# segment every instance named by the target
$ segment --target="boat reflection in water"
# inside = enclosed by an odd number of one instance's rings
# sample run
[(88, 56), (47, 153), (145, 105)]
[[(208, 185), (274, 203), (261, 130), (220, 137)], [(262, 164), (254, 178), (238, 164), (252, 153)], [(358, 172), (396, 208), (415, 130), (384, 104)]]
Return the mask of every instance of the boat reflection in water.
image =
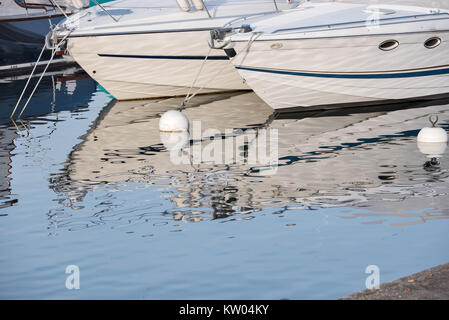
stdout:
[[(84, 76), (79, 68), (70, 68), (56, 73), (50, 73), (44, 77), (38, 89), (23, 114), (23, 122), (12, 123), (10, 117), (19, 96), (26, 82), (27, 77), (10, 79), (3, 78), (0, 82), (0, 209), (13, 205), (19, 201), (16, 198), (11, 196), (11, 172), (14, 153), (16, 146), (15, 139), (27, 134), (27, 130), (36, 125), (41, 125), (47, 123), (58, 123), (58, 112), (65, 111), (77, 112), (87, 108), (88, 103), (97, 89), (97, 84), (92, 80)], [(15, 115), (16, 119), (25, 101), (23, 101)], [(48, 115), (54, 115), (56, 119), (50, 119)]]
[[(274, 174), (266, 175), (260, 169), (264, 167), (247, 162), (237, 164), (197, 163), (175, 165), (161, 141), (158, 123), (161, 114), (181, 104), (180, 98), (148, 102), (115, 102), (105, 109), (83, 141), (73, 149), (65, 169), (51, 180), (51, 186), (58, 195), (60, 203), (73, 209), (81, 209), (89, 191), (101, 190), (109, 195), (94, 197), (98, 207), (105, 208), (91, 215), (55, 215), (51, 217), (60, 226), (112, 224), (122, 219), (130, 223), (162, 216), (185, 221), (197, 221), (221, 218), (238, 219), (252, 219), (253, 213), (263, 210), (277, 214), (337, 207), (351, 207), (361, 212), (342, 216), (345, 220), (360, 218), (361, 223), (372, 224), (386, 223), (395, 226), (422, 223), (428, 220), (449, 218), (447, 200), (449, 176), (447, 159), (443, 157), (429, 171), (428, 160), (417, 148), (416, 137), (421, 128), (428, 125), (429, 114), (438, 114), (440, 119), (449, 119), (448, 101), (419, 102), (358, 110), (328, 111), (294, 114), (273, 114), (271, 109), (251, 92), (198, 97), (184, 112), (191, 121), (200, 119), (202, 131), (213, 128), (222, 133), (210, 141), (206, 136), (201, 139), (191, 138), (187, 150), (200, 143), (204, 150), (210, 144), (222, 139), (224, 144), (232, 142), (248, 161), (246, 153), (251, 142), (238, 137), (254, 128), (257, 132), (276, 129), (278, 133), (278, 168)], [(131, 190), (133, 185), (150, 186), (162, 186), (159, 197), (170, 198), (172, 209), (119, 210), (120, 205), (106, 199), (118, 190)], [(148, 203), (158, 203), (154, 193), (148, 193)], [(225, 129), (242, 129), (239, 134), (225, 134)], [(447, 130), (449, 124), (442, 122), (441, 126)]]
[[(33, 117), (70, 110), (76, 110), (89, 101), (97, 88), (97, 84), (92, 80), (79, 68), (69, 68), (62, 71), (46, 74), (32, 98), (29, 104), (23, 113), (22, 118)], [(27, 81), (28, 75), (22, 77), (6, 78), (0, 79), (0, 90), (1, 94), (0, 105), (0, 124), (6, 124), (10, 122), (10, 116)], [(31, 82), (27, 92), (24, 96), (13, 118), (17, 119), (21, 110), (30, 94), (39, 75), (36, 75)]]
[(11, 167), (11, 153), (15, 147), (14, 143), (14, 139), (18, 137), (16, 131), (11, 128), (4, 127), (0, 126), (0, 209), (10, 206), (18, 201), (10, 198), (11, 192), (11, 178), (9, 177), (11, 173), (10, 171)]

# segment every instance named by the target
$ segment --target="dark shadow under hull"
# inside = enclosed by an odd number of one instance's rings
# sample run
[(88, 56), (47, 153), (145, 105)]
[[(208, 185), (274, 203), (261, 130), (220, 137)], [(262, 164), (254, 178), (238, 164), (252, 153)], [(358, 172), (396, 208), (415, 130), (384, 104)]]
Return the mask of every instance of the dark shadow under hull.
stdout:
[(391, 111), (403, 109), (420, 108), (428, 106), (441, 105), (445, 105), (449, 104), (449, 93), (443, 94), (422, 97), (409, 99), (395, 100), (388, 100), (337, 104), (321, 105), (309, 107), (297, 107), (281, 109), (276, 109), (277, 117), (278, 118), (286, 119), (312, 117), (316, 115), (329, 115), (330, 111), (333, 115), (340, 116), (344, 116), (355, 113), (366, 113), (382, 111)]

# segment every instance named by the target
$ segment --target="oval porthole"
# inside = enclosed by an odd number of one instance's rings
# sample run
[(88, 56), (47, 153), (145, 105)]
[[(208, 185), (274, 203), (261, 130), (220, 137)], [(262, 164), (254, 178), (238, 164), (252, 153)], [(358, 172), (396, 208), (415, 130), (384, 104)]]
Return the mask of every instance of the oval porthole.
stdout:
[(425, 48), (432, 49), (438, 47), (441, 43), (441, 39), (437, 37), (434, 37), (429, 39), (424, 43)]
[(383, 50), (384, 51), (390, 51), (398, 47), (399, 46), (399, 42), (395, 40), (387, 40), (380, 44), (379, 49)]

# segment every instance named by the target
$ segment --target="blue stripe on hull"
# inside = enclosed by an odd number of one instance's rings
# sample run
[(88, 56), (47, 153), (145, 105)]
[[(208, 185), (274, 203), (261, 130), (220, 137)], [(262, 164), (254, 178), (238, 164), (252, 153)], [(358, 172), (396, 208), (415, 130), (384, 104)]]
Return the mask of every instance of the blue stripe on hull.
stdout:
[(384, 79), (403, 78), (422, 77), (427, 76), (442, 75), (449, 74), (449, 68), (430, 70), (416, 71), (397, 73), (390, 73), (368, 74), (347, 74), (325, 73), (318, 73), (302, 72), (279, 70), (265, 69), (246, 67), (240, 67), (235, 68), (242, 70), (260, 72), (267, 73), (288, 75), (309, 77), (324, 78), (352, 79)]
[[(98, 54), (98, 56), (103, 57), (125, 58), (144, 59), (158, 59), (179, 60), (205, 60), (206, 56), (158, 56), (136, 55), (132, 55), (112, 54)], [(226, 56), (210, 56), (206, 59), (209, 60), (228, 60), (230, 59)]]

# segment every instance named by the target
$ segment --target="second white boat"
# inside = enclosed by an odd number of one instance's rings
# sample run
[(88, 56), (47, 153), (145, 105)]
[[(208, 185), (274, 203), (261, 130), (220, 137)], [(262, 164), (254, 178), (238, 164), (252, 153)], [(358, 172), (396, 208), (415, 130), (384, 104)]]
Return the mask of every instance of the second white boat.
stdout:
[(296, 108), (326, 108), (345, 105), (354, 106), (390, 102), (405, 99), (432, 98), (447, 94), (449, 90), (449, 10), (404, 6), (381, 5), (371, 6), (331, 2), (306, 4), (290, 11), (245, 21), (246, 25), (242, 28), (237, 27), (227, 36), (217, 32), (217, 41), (220, 45), (227, 44), (227, 52), (232, 58), (232, 62), (249, 85), (262, 99), (275, 109)]

